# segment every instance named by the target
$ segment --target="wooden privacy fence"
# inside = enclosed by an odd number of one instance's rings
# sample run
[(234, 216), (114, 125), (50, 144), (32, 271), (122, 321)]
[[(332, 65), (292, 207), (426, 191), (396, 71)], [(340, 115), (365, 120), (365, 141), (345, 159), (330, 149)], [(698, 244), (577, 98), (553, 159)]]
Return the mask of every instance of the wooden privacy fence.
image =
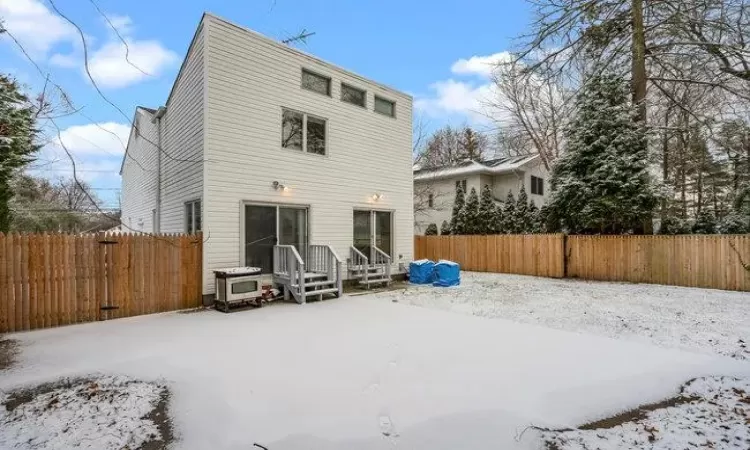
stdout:
[(202, 284), (202, 239), (200, 235), (116, 235), (94, 234), (79, 235), (59, 234), (0, 234), (0, 333), (49, 327), (197, 307), (201, 305)]
[(564, 277), (564, 234), (538, 234), (536, 235), (499, 235), (477, 236), (415, 236), (415, 259), (429, 258), (433, 260), (446, 259), (458, 262), (462, 269), (474, 271), (507, 273), (554, 277)]
[(569, 236), (555, 234), (551, 235), (444, 236), (415, 236), (415, 259), (428, 258), (433, 260), (448, 259), (458, 262), (464, 270), (520, 274), (553, 277), (573, 277), (592, 280), (636, 282), (745, 291), (750, 291), (750, 235), (623, 236)]
[(567, 236), (567, 276), (593, 280), (637, 282), (743, 291), (750, 291), (750, 235), (681, 235), (677, 236)]

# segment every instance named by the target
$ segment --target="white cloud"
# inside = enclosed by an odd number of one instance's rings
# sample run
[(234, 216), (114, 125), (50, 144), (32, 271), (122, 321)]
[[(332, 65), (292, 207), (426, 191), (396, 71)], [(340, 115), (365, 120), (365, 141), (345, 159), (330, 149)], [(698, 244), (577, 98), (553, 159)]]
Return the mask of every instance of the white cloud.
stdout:
[(0, 0), (0, 16), (3, 22), (3, 26), (18, 39), (25, 49), (34, 56), (46, 56), (52, 47), (62, 42), (74, 42), (78, 35), (74, 27), (48, 9), (40, 0)]
[(80, 125), (72, 126), (62, 131), (58, 140), (55, 141), (55, 145), (60, 145), (61, 141), (75, 156), (88, 155), (108, 155), (122, 157), (130, 132), (130, 126), (126, 124), (114, 122), (103, 122), (105, 123)]
[(487, 106), (488, 102), (495, 103), (499, 100), (497, 89), (491, 79), (494, 70), (498, 63), (507, 62), (511, 56), (509, 52), (499, 52), (490, 55), (482, 56), (473, 56), (467, 59), (460, 59), (451, 64), (451, 73), (460, 76), (474, 76), (470, 81), (453, 78), (434, 82), (429, 86), (427, 95), (416, 96), (415, 109), (433, 118), (446, 119), (456, 118), (460, 120), (467, 120), (476, 124), (484, 125), (491, 121), (500, 119), (498, 110)]
[(468, 59), (460, 59), (451, 66), (451, 70), (454, 74), (465, 75), (477, 75), (486, 78), (490, 77), (499, 63), (506, 63), (511, 60), (511, 56), (509, 52), (505, 51), (485, 56), (473, 56)]
[[(108, 88), (120, 88), (133, 84), (151, 76), (159, 76), (165, 69), (178, 60), (177, 54), (163, 47), (159, 41), (139, 41), (126, 38), (127, 48), (121, 41), (111, 41), (93, 53), (89, 61), (89, 68), (92, 76), (98, 85)], [(128, 56), (129, 62), (126, 58), (126, 52)]]

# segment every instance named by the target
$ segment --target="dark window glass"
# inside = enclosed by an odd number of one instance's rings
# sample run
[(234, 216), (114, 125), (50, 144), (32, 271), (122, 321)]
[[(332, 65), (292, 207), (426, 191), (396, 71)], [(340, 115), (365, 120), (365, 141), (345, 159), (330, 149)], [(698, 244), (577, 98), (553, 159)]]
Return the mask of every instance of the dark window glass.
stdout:
[(353, 87), (342, 83), (341, 88), (341, 100), (345, 102), (357, 105), (365, 108), (366, 102), (366, 95), (365, 91)]
[(325, 120), (307, 116), (307, 150), (309, 153), (313, 153), (321, 155), (325, 155), (326, 149), (326, 124)]
[(330, 78), (319, 75), (302, 69), (302, 82), (301, 84), (303, 88), (309, 90), (330, 96), (330, 86), (331, 82)]
[(395, 103), (393, 102), (377, 96), (375, 96), (374, 101), (374, 110), (379, 113), (387, 116), (394, 117), (395, 115)]
[(303, 150), (303, 114), (301, 113), (289, 110), (283, 110), (282, 119), (282, 147), (299, 150)]

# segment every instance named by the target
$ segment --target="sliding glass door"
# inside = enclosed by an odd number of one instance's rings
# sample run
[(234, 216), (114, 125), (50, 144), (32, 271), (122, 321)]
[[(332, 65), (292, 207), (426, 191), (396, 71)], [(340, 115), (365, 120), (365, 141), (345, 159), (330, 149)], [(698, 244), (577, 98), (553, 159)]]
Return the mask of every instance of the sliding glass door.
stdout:
[(273, 273), (273, 246), (277, 244), (282, 245), (295, 245), (301, 256), (306, 258), (308, 239), (308, 224), (307, 209), (303, 207), (293, 207), (266, 205), (245, 205), (244, 210), (245, 217), (244, 224), (244, 265), (261, 268), (264, 274)]
[(375, 246), (390, 256), (392, 256), (393, 250), (392, 227), (392, 212), (385, 211), (355, 210), (353, 214), (353, 246), (363, 253), (366, 256), (372, 260), (373, 258), (372, 246)]

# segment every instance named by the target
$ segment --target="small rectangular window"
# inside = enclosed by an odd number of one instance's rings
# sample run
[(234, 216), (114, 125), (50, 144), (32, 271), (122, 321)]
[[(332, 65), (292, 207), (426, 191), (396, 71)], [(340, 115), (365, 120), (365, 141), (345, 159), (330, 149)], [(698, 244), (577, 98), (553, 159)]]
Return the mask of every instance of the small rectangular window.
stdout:
[(196, 200), (185, 203), (185, 229), (187, 234), (191, 234), (196, 233), (202, 231), (201, 210), (201, 200)]
[(429, 208), (433, 208), (434, 206), (434, 196), (431, 192), (428, 197), (428, 204)]
[(331, 95), (331, 80), (330, 78), (302, 69), (302, 79), (301, 84), (302, 88), (323, 94), (329, 96)]
[(363, 107), (366, 107), (366, 91), (341, 83), (341, 100), (345, 102), (349, 103)]
[(395, 117), (395, 102), (376, 96), (374, 98), (374, 110), (379, 113), (385, 115), (392, 117)]
[(531, 176), (531, 193), (535, 195), (544, 195), (544, 181), (541, 177)]
[(303, 126), (304, 114), (295, 111), (283, 110), (282, 117), (282, 147), (298, 150), (303, 150)]
[(467, 184), (467, 180), (465, 179), (463, 180), (457, 180), (456, 183), (456, 190), (458, 190), (460, 186), (462, 190), (465, 194), (466, 192)]
[(308, 116), (306, 117), (307, 125), (307, 133), (306, 146), (307, 152), (321, 155), (325, 155), (326, 151), (326, 121), (324, 120)]

